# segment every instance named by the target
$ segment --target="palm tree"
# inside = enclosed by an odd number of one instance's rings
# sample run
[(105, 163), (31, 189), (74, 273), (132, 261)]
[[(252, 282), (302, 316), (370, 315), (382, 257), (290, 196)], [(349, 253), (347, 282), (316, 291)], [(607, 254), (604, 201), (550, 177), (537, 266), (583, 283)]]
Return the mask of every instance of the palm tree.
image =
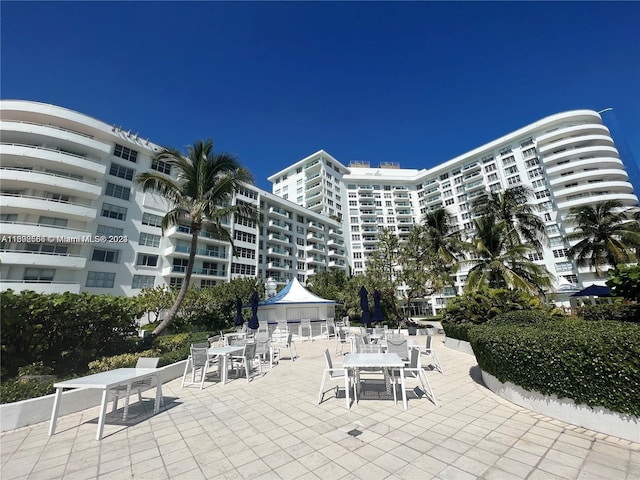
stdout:
[(543, 243), (548, 243), (544, 223), (539, 216), (535, 214), (534, 209), (529, 201), (532, 194), (531, 190), (523, 186), (515, 186), (499, 192), (489, 192), (473, 204), (474, 213), (481, 216), (491, 215), (496, 221), (503, 223), (508, 231), (507, 240), (513, 247), (523, 241), (530, 244), (540, 251)]
[(242, 202), (232, 203), (235, 192), (245, 184), (254, 182), (251, 173), (243, 167), (233, 155), (224, 153), (213, 154), (213, 140), (198, 140), (189, 147), (187, 156), (176, 150), (168, 148), (163, 149), (154, 159), (166, 162), (177, 175), (176, 179), (162, 173), (151, 171), (137, 174), (135, 180), (145, 191), (154, 191), (164, 196), (170, 204), (170, 209), (162, 219), (161, 226), (163, 235), (169, 227), (177, 225), (189, 226), (192, 237), (187, 266), (182, 284), (174, 303), (167, 316), (153, 331), (154, 336), (158, 335), (170, 325), (187, 293), (193, 269), (199, 234), (204, 229), (211, 234), (229, 242), (233, 249), (233, 240), (229, 231), (221, 224), (233, 215), (253, 219), (257, 218), (257, 212), (254, 206)]
[(568, 221), (575, 226), (575, 231), (565, 237), (568, 241), (579, 241), (568, 250), (569, 257), (577, 261), (578, 266), (588, 266), (595, 269), (596, 274), (600, 276), (603, 272), (602, 267), (609, 265), (613, 267), (620, 263), (629, 263), (637, 260), (636, 252), (640, 245), (640, 221), (636, 218), (630, 217), (622, 209), (624, 204), (617, 200), (610, 200), (592, 205), (586, 205), (570, 208)]
[(497, 221), (490, 215), (475, 219), (476, 233), (474, 237), (466, 246), (472, 258), (458, 262), (455, 268), (471, 267), (467, 275), (466, 289), (484, 288), (512, 288), (526, 291), (538, 295), (543, 294), (543, 288), (551, 286), (551, 275), (545, 267), (534, 263), (527, 257), (528, 253), (535, 251), (535, 247), (527, 243), (511, 244), (510, 231), (504, 222)]
[(430, 273), (430, 280), (437, 290), (441, 290), (446, 286), (452, 283), (451, 271), (453, 267), (462, 255), (463, 245), (460, 238), (460, 230), (452, 225), (451, 216), (445, 208), (442, 207), (425, 214), (422, 219), (423, 237), (426, 244), (426, 258)]

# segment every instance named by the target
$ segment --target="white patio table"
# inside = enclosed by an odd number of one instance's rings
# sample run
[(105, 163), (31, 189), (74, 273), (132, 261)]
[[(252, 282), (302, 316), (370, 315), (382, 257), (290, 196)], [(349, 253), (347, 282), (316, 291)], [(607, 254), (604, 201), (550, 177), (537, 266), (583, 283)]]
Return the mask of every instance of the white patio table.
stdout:
[(221, 361), (219, 362), (219, 366), (220, 380), (222, 385), (226, 384), (227, 379), (228, 369), (228, 360), (229, 356), (236, 353), (241, 353), (245, 347), (242, 345), (230, 345), (232, 346), (214, 347), (210, 347), (207, 351), (208, 356), (212, 357), (216, 356), (221, 357)]
[(394, 353), (357, 353), (353, 354), (345, 354), (342, 365), (346, 372), (345, 379), (346, 403), (348, 410), (350, 407), (349, 384), (350, 383), (349, 376), (353, 370), (353, 375), (358, 368), (366, 368), (385, 369), (398, 370), (400, 375), (404, 410), (407, 410), (407, 402), (405, 389), (404, 370), (405, 364), (398, 354)]
[(53, 384), (56, 390), (50, 423), (49, 436), (55, 435), (56, 426), (60, 403), (64, 389), (91, 388), (102, 390), (102, 398), (97, 430), (96, 440), (101, 440), (103, 434), (109, 391), (117, 387), (127, 386), (129, 389), (131, 384), (150, 376), (155, 378), (156, 388), (156, 394), (154, 408), (154, 413), (158, 412), (162, 399), (162, 390), (160, 378), (160, 373), (162, 369), (156, 368), (122, 368), (77, 378)]

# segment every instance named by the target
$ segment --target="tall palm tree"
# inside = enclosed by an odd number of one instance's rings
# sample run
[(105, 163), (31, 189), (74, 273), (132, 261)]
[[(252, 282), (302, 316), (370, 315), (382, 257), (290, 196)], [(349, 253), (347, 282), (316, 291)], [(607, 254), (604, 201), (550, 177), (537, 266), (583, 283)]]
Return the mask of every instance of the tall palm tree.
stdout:
[(453, 267), (462, 256), (463, 246), (460, 236), (460, 230), (452, 225), (452, 217), (446, 209), (442, 207), (425, 214), (422, 219), (422, 233), (424, 241), (426, 245), (426, 259), (429, 269), (432, 284), (440, 289), (453, 283), (451, 275)]
[(604, 266), (609, 265), (613, 267), (620, 263), (629, 263), (637, 260), (636, 252), (640, 245), (640, 221), (622, 210), (624, 205), (619, 200), (609, 200), (597, 204), (574, 207), (570, 209), (568, 221), (575, 226), (575, 231), (565, 237), (568, 241), (579, 241), (568, 250), (569, 257), (576, 260), (578, 265), (593, 268), (598, 276), (602, 275)]
[(170, 165), (172, 170), (178, 174), (176, 179), (155, 171), (150, 171), (137, 174), (135, 180), (145, 191), (154, 191), (164, 196), (170, 205), (170, 209), (162, 219), (161, 226), (163, 235), (169, 227), (177, 225), (189, 226), (191, 234), (191, 245), (184, 279), (175, 301), (167, 316), (153, 331), (154, 336), (158, 335), (170, 325), (187, 293), (193, 269), (199, 234), (204, 230), (229, 242), (233, 249), (233, 241), (230, 232), (221, 224), (233, 215), (256, 219), (257, 212), (254, 206), (242, 202), (232, 203), (235, 192), (245, 184), (253, 184), (253, 177), (249, 171), (243, 167), (233, 155), (224, 153), (213, 153), (213, 141), (210, 139), (205, 141), (199, 140), (188, 148), (188, 155), (184, 156), (181, 152), (170, 148), (163, 149), (155, 158)]
[(474, 237), (467, 245), (467, 249), (472, 258), (458, 262), (455, 268), (471, 267), (467, 275), (466, 289), (487, 288), (512, 288), (526, 291), (538, 295), (543, 294), (544, 288), (551, 286), (551, 274), (544, 266), (536, 264), (527, 257), (528, 253), (535, 251), (535, 247), (527, 243), (511, 244), (510, 231), (504, 222), (497, 221), (490, 215), (475, 219), (476, 233)]
[(539, 251), (547, 240), (544, 222), (535, 212), (534, 208), (530, 202), (532, 191), (524, 186), (515, 186), (499, 192), (490, 192), (482, 197), (473, 204), (474, 213), (481, 216), (491, 215), (496, 221), (504, 224), (508, 231), (507, 240), (510, 245), (514, 246), (523, 241), (529, 243)]

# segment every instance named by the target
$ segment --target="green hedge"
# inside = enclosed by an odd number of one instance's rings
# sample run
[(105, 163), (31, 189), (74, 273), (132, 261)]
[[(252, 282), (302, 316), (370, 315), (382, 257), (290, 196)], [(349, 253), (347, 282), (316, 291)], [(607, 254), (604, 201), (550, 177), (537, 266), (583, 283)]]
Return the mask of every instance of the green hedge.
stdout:
[(442, 322), (443, 329), (445, 333), (448, 338), (456, 339), (464, 341), (469, 342), (469, 331), (476, 325), (471, 323), (450, 323)]
[(489, 320), (487, 323), (494, 324), (510, 324), (533, 323), (548, 321), (552, 318), (548, 312), (540, 310), (513, 310), (515, 311), (506, 312), (498, 315)]
[(580, 404), (603, 407), (620, 413), (640, 416), (640, 326), (634, 324), (608, 321), (590, 322), (579, 320), (557, 320), (547, 322), (511, 325), (507, 324), (494, 325), (490, 324), (476, 326), (469, 331), (470, 341), (480, 368), (503, 382), (511, 382), (525, 389), (547, 395), (555, 394), (560, 398), (569, 398)]
[(587, 305), (578, 309), (578, 315), (584, 319), (590, 321), (609, 320), (613, 320), (629, 322), (640, 323), (640, 305), (636, 304), (612, 303), (614, 304), (609, 304)]

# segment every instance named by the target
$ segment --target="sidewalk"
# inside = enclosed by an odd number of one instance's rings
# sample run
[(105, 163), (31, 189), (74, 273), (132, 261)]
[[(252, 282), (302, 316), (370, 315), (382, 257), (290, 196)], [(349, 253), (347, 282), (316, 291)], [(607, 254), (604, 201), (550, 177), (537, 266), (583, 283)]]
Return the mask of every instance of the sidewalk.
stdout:
[[(128, 423), (122, 424), (120, 411), (108, 416), (102, 441), (94, 440), (99, 407), (59, 418), (56, 436), (48, 437), (48, 422), (8, 432), (0, 435), (1, 479), (219, 479), (433, 479), (557, 479), (634, 480), (640, 477), (640, 444), (607, 436), (545, 417), (503, 400), (481, 385), (474, 357), (443, 347), (441, 335), (435, 345), (446, 374), (428, 372), (439, 406), (424, 398), (409, 395), (409, 409), (405, 412), (400, 401), (396, 406), (391, 398), (365, 398), (347, 410), (342, 396), (336, 399), (330, 391), (321, 405), (316, 403), (324, 362), (322, 352), (328, 347), (336, 364), (342, 361), (335, 353), (335, 340), (317, 339), (313, 342), (296, 342), (299, 357), (294, 363), (287, 359), (253, 380), (233, 379), (223, 387), (214, 380), (206, 382), (203, 391), (194, 385), (180, 390), (180, 378), (164, 384), (165, 408), (154, 417), (150, 391), (143, 406), (132, 404)], [(415, 337), (423, 345), (425, 337)]]

